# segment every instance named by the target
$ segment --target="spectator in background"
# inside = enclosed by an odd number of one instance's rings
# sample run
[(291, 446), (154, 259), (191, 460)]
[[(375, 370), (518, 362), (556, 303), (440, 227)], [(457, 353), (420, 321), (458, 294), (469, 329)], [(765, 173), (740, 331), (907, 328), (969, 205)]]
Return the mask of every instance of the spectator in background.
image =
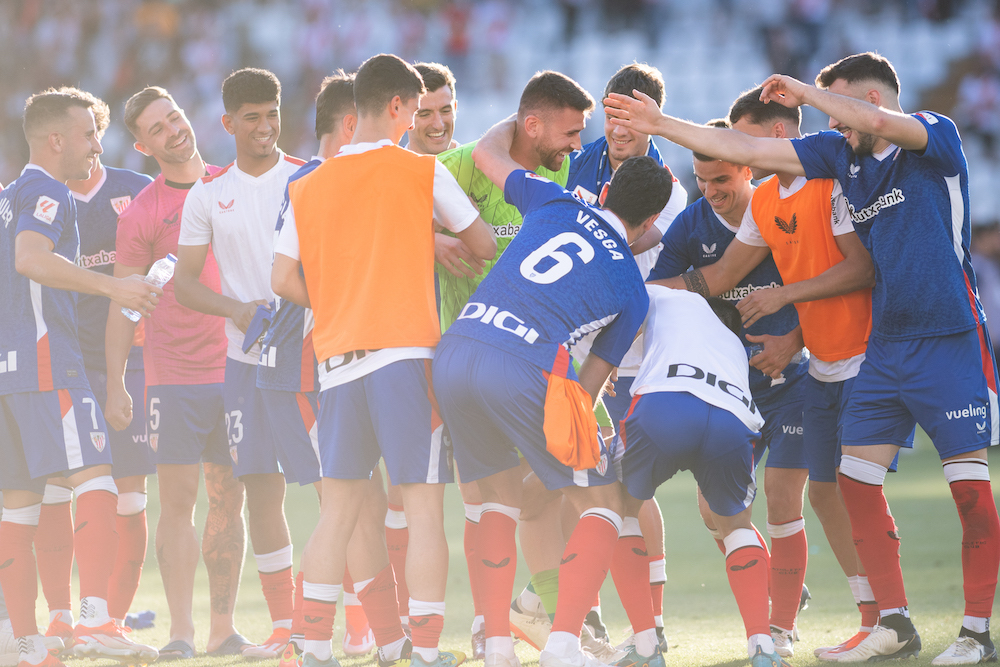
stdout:
[(976, 275), (980, 300), (986, 313), (987, 325), (995, 349), (1000, 342), (1000, 220), (991, 220), (972, 226), (971, 261)]

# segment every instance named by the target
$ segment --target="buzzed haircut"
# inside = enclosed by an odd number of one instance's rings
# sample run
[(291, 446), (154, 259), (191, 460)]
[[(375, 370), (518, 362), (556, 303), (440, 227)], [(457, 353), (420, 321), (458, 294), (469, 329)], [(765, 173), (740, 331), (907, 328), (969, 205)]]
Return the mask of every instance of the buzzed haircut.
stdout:
[(222, 95), (224, 107), (228, 114), (234, 114), (245, 104), (259, 104), (271, 102), (277, 102), (280, 106), (281, 85), (276, 75), (266, 69), (252, 68), (243, 68), (232, 73), (224, 81), (222, 87)]
[(168, 99), (172, 104), (176, 105), (174, 99), (166, 89), (158, 86), (149, 86), (138, 92), (128, 99), (124, 108), (124, 122), (126, 127), (133, 136), (138, 140), (138, 132), (137, 119), (145, 110), (150, 104), (159, 99)]
[(103, 134), (110, 124), (110, 109), (108, 104), (93, 94), (75, 87), (67, 86), (63, 86), (58, 89), (58, 92), (80, 96), (91, 101), (91, 109), (94, 114), (96, 127), (98, 134)]
[(26, 138), (30, 143), (33, 136), (48, 129), (53, 122), (65, 120), (71, 107), (79, 107), (85, 109), (91, 109), (93, 105), (92, 97), (84, 97), (79, 91), (71, 92), (50, 88), (28, 97), (25, 104), (23, 119), (23, 130)]
[(455, 93), (456, 80), (451, 70), (445, 65), (439, 63), (427, 62), (414, 63), (414, 67), (421, 76), (427, 93), (433, 92), (447, 85), (454, 96)]
[(731, 331), (738, 336), (742, 328), (742, 319), (738, 309), (734, 304), (719, 297), (707, 297), (707, 301), (712, 310), (722, 323)]
[(661, 73), (657, 68), (644, 63), (633, 63), (623, 67), (609, 80), (604, 91), (604, 98), (611, 93), (616, 93), (629, 96), (633, 96), (633, 90), (638, 90), (652, 98), (661, 107), (665, 100), (665, 84)]
[(673, 176), (669, 169), (648, 156), (637, 156), (625, 160), (616, 171), (610, 185), (604, 208), (613, 212), (630, 228), (635, 228), (651, 216), (658, 215), (666, 205), (672, 192)]
[[(726, 129), (731, 129), (731, 125), (727, 119), (723, 118), (709, 120), (705, 125), (706, 127), (710, 127)], [(693, 152), (694, 159), (695, 159), (701, 162), (712, 162), (717, 161), (720, 159), (696, 152)]]
[(421, 75), (415, 68), (397, 56), (390, 54), (378, 54), (365, 61), (358, 70), (355, 77), (354, 90), (355, 104), (359, 115), (379, 115), (397, 95), (403, 102), (422, 96), (426, 91)]
[(830, 87), (834, 82), (841, 79), (850, 84), (867, 81), (877, 82), (888, 86), (898, 94), (900, 89), (899, 79), (893, 66), (886, 58), (874, 52), (866, 52), (846, 57), (822, 69), (815, 81), (817, 86), (825, 89)]
[(535, 74), (526, 85), (521, 96), (518, 111), (519, 118), (545, 111), (558, 111), (569, 107), (588, 115), (593, 109), (596, 103), (589, 93), (573, 79), (561, 73), (553, 71), (542, 71)]
[(320, 139), (323, 135), (334, 132), (338, 123), (347, 115), (355, 113), (354, 90), (354, 83), (355, 75), (346, 73), (343, 69), (338, 69), (331, 75), (324, 78), (316, 99), (316, 121), (315, 126), (316, 138)]
[(801, 111), (799, 107), (790, 108), (774, 102), (765, 103), (760, 100), (762, 86), (758, 86), (741, 94), (729, 109), (728, 122), (733, 125), (745, 118), (748, 122), (754, 125), (771, 125), (777, 122), (783, 122), (792, 123), (797, 128), (801, 121)]

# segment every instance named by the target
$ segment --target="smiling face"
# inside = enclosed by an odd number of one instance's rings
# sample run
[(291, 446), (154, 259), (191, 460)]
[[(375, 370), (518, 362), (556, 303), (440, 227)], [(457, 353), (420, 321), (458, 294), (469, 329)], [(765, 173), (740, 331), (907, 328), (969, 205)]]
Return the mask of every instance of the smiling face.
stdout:
[(650, 136), (611, 122), (611, 116), (606, 114), (604, 125), (604, 132), (608, 147), (608, 154), (612, 169), (617, 169), (620, 164), (629, 158), (645, 155), (649, 149)]
[(582, 148), (580, 135), (586, 124), (586, 116), (584, 112), (568, 107), (557, 110), (547, 111), (538, 116), (537, 132), (533, 138), (534, 146), (539, 158), (539, 163), (547, 169), (554, 171), (559, 171), (565, 158), (571, 153)]
[(453, 139), (456, 110), (456, 102), (453, 92), (449, 86), (445, 85), (422, 96), (413, 123), (413, 128), (409, 132), (409, 149), (418, 153), (436, 155), (449, 148)]
[[(840, 132), (844, 137), (856, 155), (860, 157), (870, 156), (874, 152), (878, 137), (856, 131), (830, 116), (829, 125), (830, 129)], [(829, 92), (854, 98), (864, 100), (867, 92), (867, 87), (862, 81), (854, 84), (848, 84), (844, 79), (837, 79), (828, 88)]]
[(245, 103), (233, 114), (227, 114), (226, 128), (235, 138), (238, 157), (260, 160), (268, 158), (274, 153), (280, 132), (280, 114), (277, 100), (263, 103)]
[(750, 173), (749, 168), (717, 160), (706, 162), (694, 159), (694, 171), (699, 189), (714, 211), (731, 223), (738, 224), (749, 201), (752, 191), (750, 184)]
[(171, 99), (161, 98), (149, 104), (136, 119), (137, 135), (136, 147), (142, 152), (152, 156), (160, 162), (172, 164), (184, 164), (197, 155), (196, 139), (192, 128), (183, 111)]
[(67, 110), (67, 120), (61, 127), (59, 133), (61, 141), (60, 166), (64, 180), (87, 180), (99, 156), (103, 151), (99, 138), (93, 111), (88, 108), (73, 106)]

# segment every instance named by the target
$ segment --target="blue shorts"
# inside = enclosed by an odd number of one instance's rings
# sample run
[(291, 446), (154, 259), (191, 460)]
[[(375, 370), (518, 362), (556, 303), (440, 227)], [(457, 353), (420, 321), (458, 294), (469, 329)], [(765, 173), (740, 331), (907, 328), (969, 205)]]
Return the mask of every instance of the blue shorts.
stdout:
[[(143, 369), (125, 371), (125, 388), (133, 399), (133, 418), (129, 426), (121, 432), (109, 427), (108, 433), (113, 462), (112, 474), (115, 479), (156, 473), (154, 455), (147, 443), (147, 425), (145, 411), (145, 375)], [(107, 373), (96, 369), (86, 368), (86, 374), (92, 390), (99, 405), (106, 406), (107, 396)]]
[(233, 475), (237, 478), (249, 474), (279, 473), (288, 466), (277, 446), (267, 418), (267, 413), (262, 394), (256, 384), (257, 366), (227, 358), (223, 396), (229, 449), (233, 467)]
[(636, 376), (620, 376), (614, 383), (616, 395), (613, 397), (607, 394), (603, 395), (603, 401), (608, 412), (611, 418), (616, 431), (620, 429), (620, 422), (624, 419), (632, 401), (632, 397), (630, 391)]
[[(766, 405), (758, 404), (759, 409), (766, 422), (754, 449), (754, 465), (758, 465), (767, 449), (766, 467), (796, 469), (804, 469), (808, 467), (803, 437), (803, 410), (804, 406), (803, 391), (793, 392), (794, 400), (784, 400), (779, 403)], [(799, 382), (799, 388), (803, 387), (805, 383)]]
[(759, 436), (730, 412), (712, 405), (687, 392), (654, 392), (638, 396), (625, 421), (620, 436), (625, 451), (621, 462), (623, 484), (631, 496), (642, 501), (652, 498), (657, 487), (680, 470), (691, 470), (711, 510), (720, 516), (734, 516), (749, 507), (756, 493), (753, 454), (753, 443)]
[(997, 443), (1000, 436), (1000, 413), (997, 401), (997, 370), (992, 348), (985, 325), (953, 335), (902, 341), (888, 341), (872, 338), (845, 411), (842, 446), (890, 444), (908, 448), (913, 444), (912, 434), (917, 423), (926, 431), (942, 459), (974, 451)]
[(149, 386), (146, 391), (148, 410), (148, 440), (157, 464), (194, 465), (205, 462), (221, 465), (231, 465), (226, 434), (223, 401), (223, 385), (219, 383), (199, 385), (163, 385)]
[(282, 464), (282, 471), (289, 483), (296, 482), (303, 486), (320, 481), (321, 476), (317, 423), (318, 405), (318, 392), (295, 392), (260, 389), (273, 439), (279, 451), (279, 460)]
[(439, 416), (430, 379), (430, 361), (425, 359), (408, 359), (394, 362), (358, 379), (321, 391), (319, 400), (318, 435), (323, 477), (335, 479), (368, 479), (381, 457), (385, 459), (386, 470), (393, 484), (416, 483), (445, 483), (455, 481), (451, 448), (444, 434), (444, 427)]
[(520, 452), (547, 489), (553, 490), (569, 486), (597, 486), (617, 482), (611, 463), (611, 455), (602, 441), (601, 464), (595, 469), (576, 471), (557, 460), (547, 449), (543, 430), (545, 402), (548, 382), (541, 368), (518, 357), (473, 340), (459, 337), (444, 337), (436, 350), (434, 362), (434, 385), (443, 417), (454, 446), (456, 459), (463, 481), (473, 481), (518, 466)]
[(19, 393), (0, 396), (0, 473), (0, 489), (32, 491), (38, 493), (44, 493), (45, 478), (91, 466), (112, 463), (111, 449), (108, 442), (107, 428), (100, 405), (90, 389), (62, 389), (53, 391)]
[(837, 482), (836, 469), (840, 466), (841, 458), (840, 438), (843, 425), (843, 417), (856, 377), (836, 382), (822, 382), (811, 376), (806, 379), (803, 425), (806, 435), (806, 453), (809, 466), (809, 480), (819, 482)]

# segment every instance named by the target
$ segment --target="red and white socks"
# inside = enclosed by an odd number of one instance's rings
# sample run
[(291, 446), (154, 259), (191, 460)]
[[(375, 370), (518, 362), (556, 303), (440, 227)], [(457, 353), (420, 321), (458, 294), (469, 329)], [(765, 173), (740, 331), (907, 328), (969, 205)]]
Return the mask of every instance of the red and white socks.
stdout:
[(293, 550), (292, 545), (288, 545), (273, 552), (262, 554), (254, 554), (262, 587), (263, 594), (268, 607), (273, 629), (287, 629), (290, 633), (292, 628), (295, 587), (292, 572)]
[(726, 567), (728, 579), (744, 623), (748, 639), (748, 649), (752, 657), (758, 646), (768, 653), (774, 653), (773, 642), (770, 635), (768, 612), (768, 586), (769, 572), (767, 552), (761, 543), (759, 532), (746, 528), (739, 528), (729, 533), (724, 539), (726, 551)]
[(663, 554), (649, 556), (649, 572), (650, 592), (655, 626), (661, 635), (664, 626), (663, 617), (663, 598), (664, 588), (667, 578), (665, 567), (665, 558)]
[(139, 492), (119, 492), (117, 504), (116, 529), (119, 535), (118, 550), (110, 583), (108, 605), (111, 617), (123, 622), (131, 605), (138, 587), (145, 558), (148, 539), (148, 531), (146, 513), (146, 494)]
[(499, 654), (511, 661), (514, 656), (513, 641), (510, 634), (509, 608), (516, 571), (517, 557), (515, 535), (520, 515), (520, 509), (496, 503), (483, 503), (477, 533), (476, 557), (483, 572), (481, 579), (480, 602), (483, 615), (486, 639), (486, 655)]
[(342, 589), (341, 584), (322, 584), (303, 581), (303, 613), (304, 653), (312, 654), (318, 661), (328, 661), (332, 656), (332, 646), (333, 628), (336, 611), (336, 603)]
[(405, 568), (408, 545), (408, 526), (402, 506), (389, 503), (385, 519), (385, 526), (386, 544), (389, 560), (394, 572), (398, 599), (398, 612), (401, 623), (407, 624), (409, 593), (405, 577)]
[(861, 614), (861, 624), (860, 631), (870, 633), (873, 629), (875, 624), (877, 624), (879, 615), (878, 606), (876, 602), (866, 575), (854, 575), (847, 578), (856, 604)]
[(429, 664), (437, 660), (439, 639), (443, 628), (443, 621), (445, 610), (445, 601), (422, 601), (409, 598), (409, 623), (413, 654), (414, 659), (419, 656), (423, 662)]
[(625, 517), (614, 551), (611, 571), (617, 591), (629, 618), (635, 638), (637, 652), (643, 656), (652, 656), (658, 644), (655, 628), (654, 610), (648, 574), (650, 563), (637, 517)]
[(767, 530), (770, 537), (770, 562), (769, 585), (771, 604), (770, 625), (791, 632), (794, 627), (804, 582), (808, 557), (808, 547), (803, 517), (781, 524), (767, 523)]
[(75, 552), (80, 584), (81, 604), (78, 626), (99, 627), (109, 621), (108, 596), (109, 586), (118, 550), (118, 536), (116, 528), (117, 506), (117, 488), (111, 475), (94, 477), (78, 485), (75, 490), (77, 496), (75, 519)]
[(39, 574), (43, 591), (50, 613), (50, 619), (58, 619), (72, 627), (71, 582), (74, 553), (74, 531), (72, 504), (73, 489), (53, 484), (46, 484), (38, 524), (41, 528), (35, 535), (34, 542)]
[(474, 634), (484, 629), (485, 621), (482, 603), (482, 582), (486, 575), (481, 560), (477, 555), (477, 547), (479, 539), (479, 526), (483, 509), (483, 504), (476, 504), (464, 503), (466, 521), (464, 525), (464, 548), (468, 570), (474, 610), (474, 618), (471, 631)]

